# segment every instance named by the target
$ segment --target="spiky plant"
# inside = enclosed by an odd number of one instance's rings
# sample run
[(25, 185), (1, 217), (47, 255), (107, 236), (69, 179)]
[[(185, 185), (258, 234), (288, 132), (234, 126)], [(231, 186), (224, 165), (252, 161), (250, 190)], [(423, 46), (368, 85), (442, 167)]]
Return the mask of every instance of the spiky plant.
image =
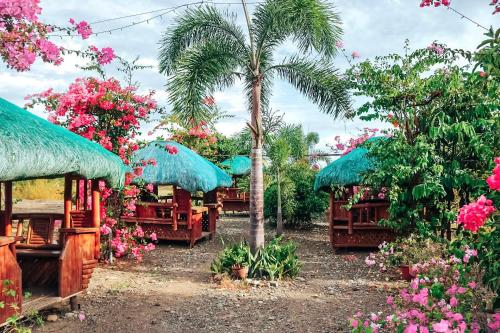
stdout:
[[(208, 118), (210, 111), (203, 103), (203, 99), (215, 90), (227, 88), (239, 80), (243, 81), (252, 120), (247, 124), (252, 132), (253, 140), (251, 153), (252, 165), (250, 192), (250, 244), (253, 251), (263, 246), (264, 238), (262, 148), (263, 142), (262, 110), (269, 104), (273, 78), (279, 77), (290, 83), (327, 113), (336, 116), (343, 114), (351, 107), (346, 87), (330, 61), (336, 52), (336, 43), (342, 34), (340, 17), (335, 13), (332, 5), (323, 0), (269, 0), (257, 5), (251, 18), (244, 0), (242, 0), (246, 23), (246, 32), (235, 23), (236, 15), (223, 12), (212, 6), (204, 6), (194, 9), (188, 9), (164, 35), (159, 56), (160, 71), (168, 76), (168, 90), (174, 114), (187, 121)], [(277, 49), (290, 38), (294, 41), (302, 55), (310, 55), (314, 50), (316, 57), (296, 55), (277, 62), (273, 56)]]

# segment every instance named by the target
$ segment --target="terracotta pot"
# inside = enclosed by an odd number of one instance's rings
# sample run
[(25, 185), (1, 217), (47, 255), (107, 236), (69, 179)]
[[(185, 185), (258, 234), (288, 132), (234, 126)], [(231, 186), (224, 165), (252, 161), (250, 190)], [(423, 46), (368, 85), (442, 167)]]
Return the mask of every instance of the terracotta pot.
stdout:
[(234, 278), (239, 279), (246, 279), (248, 275), (248, 267), (240, 266), (233, 266), (232, 269), (232, 274)]
[(156, 211), (155, 207), (141, 204), (138, 204), (136, 207), (136, 213), (137, 217), (147, 217), (145, 218), (152, 217), (157, 217), (156, 215)]
[(411, 281), (415, 276), (415, 275), (409, 265), (400, 265), (399, 267), (401, 272), (402, 278), (407, 281)]

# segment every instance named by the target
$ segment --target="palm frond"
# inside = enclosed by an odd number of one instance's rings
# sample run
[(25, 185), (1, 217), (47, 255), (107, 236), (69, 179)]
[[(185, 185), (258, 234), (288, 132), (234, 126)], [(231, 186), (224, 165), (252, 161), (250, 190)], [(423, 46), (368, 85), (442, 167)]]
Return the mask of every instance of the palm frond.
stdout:
[(212, 109), (203, 103), (203, 98), (210, 94), (215, 90), (225, 88), (232, 85), (239, 76), (236, 71), (241, 65), (242, 61), (241, 54), (238, 54), (231, 44), (224, 40), (211, 40), (208, 42), (202, 43), (192, 47), (183, 52), (176, 62), (175, 75), (171, 77), (167, 87), (170, 95), (169, 100), (172, 105), (172, 113), (184, 122), (192, 120), (198, 121), (203, 120), (208, 121), (213, 114)]
[(322, 111), (328, 114), (334, 115), (336, 117), (347, 113), (351, 107), (348, 90), (346, 82), (337, 75), (338, 71), (327, 61), (323, 60), (310, 60), (297, 57), (293, 57), (280, 64), (270, 67), (267, 71), (276, 71), (279, 76), (290, 83), (313, 102), (317, 104)]
[(336, 42), (340, 40), (342, 34), (341, 21), (340, 16), (336, 13), (332, 4), (323, 0), (269, 0), (257, 6), (254, 15), (254, 31), (257, 51), (260, 55), (261, 51), (268, 49), (273, 49), (278, 45), (284, 42), (287, 38), (292, 37), (294, 42), (297, 44), (301, 52), (307, 52), (314, 50), (328, 58), (336, 54)]
[(235, 24), (235, 16), (226, 12), (221, 12), (216, 8), (212, 6), (203, 6), (193, 9), (187, 9), (184, 15), (180, 15), (175, 24), (173, 29), (167, 31), (160, 42), (161, 44), (159, 58), (160, 68), (160, 72), (169, 75), (173, 73), (177, 60), (185, 50), (199, 43), (204, 43), (210, 40), (223, 40), (233, 45), (232, 47), (241, 51), (247, 48), (245, 42), (245, 36), (241, 28)]

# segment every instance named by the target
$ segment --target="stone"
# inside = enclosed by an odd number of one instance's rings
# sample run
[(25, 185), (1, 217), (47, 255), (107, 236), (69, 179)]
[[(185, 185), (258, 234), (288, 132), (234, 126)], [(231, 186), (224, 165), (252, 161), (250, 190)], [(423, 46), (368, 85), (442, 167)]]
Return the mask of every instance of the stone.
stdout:
[(54, 322), (58, 320), (58, 316), (55, 314), (52, 314), (48, 315), (46, 320), (49, 322)]
[(270, 287), (274, 287), (277, 288), (279, 285), (278, 281), (270, 281), (269, 283)]
[(77, 317), (77, 314), (73, 312), (69, 312), (65, 313), (65, 318), (69, 319), (73, 319)]

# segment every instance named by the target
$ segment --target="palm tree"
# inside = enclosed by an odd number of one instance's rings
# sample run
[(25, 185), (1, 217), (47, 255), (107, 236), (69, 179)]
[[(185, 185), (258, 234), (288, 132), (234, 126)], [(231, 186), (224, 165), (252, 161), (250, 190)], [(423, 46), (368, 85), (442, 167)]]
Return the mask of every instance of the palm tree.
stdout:
[[(340, 79), (330, 61), (336, 53), (336, 43), (341, 37), (340, 19), (329, 2), (321, 0), (267, 0), (257, 5), (251, 18), (246, 3), (242, 0), (245, 17), (247, 34), (235, 23), (236, 15), (223, 12), (212, 6), (201, 6), (195, 9), (188, 9), (165, 34), (162, 39), (159, 59), (161, 72), (169, 76), (167, 88), (174, 113), (187, 120), (208, 118), (210, 110), (203, 103), (204, 98), (216, 90), (231, 86), (238, 80), (243, 80), (252, 122), (246, 123), (252, 132), (252, 147), (251, 152), (252, 166), (250, 192), (250, 245), (253, 252), (264, 245), (263, 187), (263, 168), (262, 157), (263, 137), (262, 110), (268, 106), (273, 78), (277, 76), (287, 81), (320, 107), (325, 113), (337, 116), (348, 111), (350, 102), (344, 81)], [(302, 54), (310, 54), (314, 51), (317, 56), (309, 58), (297, 55), (278, 61), (274, 59), (275, 50), (291, 38)]]

